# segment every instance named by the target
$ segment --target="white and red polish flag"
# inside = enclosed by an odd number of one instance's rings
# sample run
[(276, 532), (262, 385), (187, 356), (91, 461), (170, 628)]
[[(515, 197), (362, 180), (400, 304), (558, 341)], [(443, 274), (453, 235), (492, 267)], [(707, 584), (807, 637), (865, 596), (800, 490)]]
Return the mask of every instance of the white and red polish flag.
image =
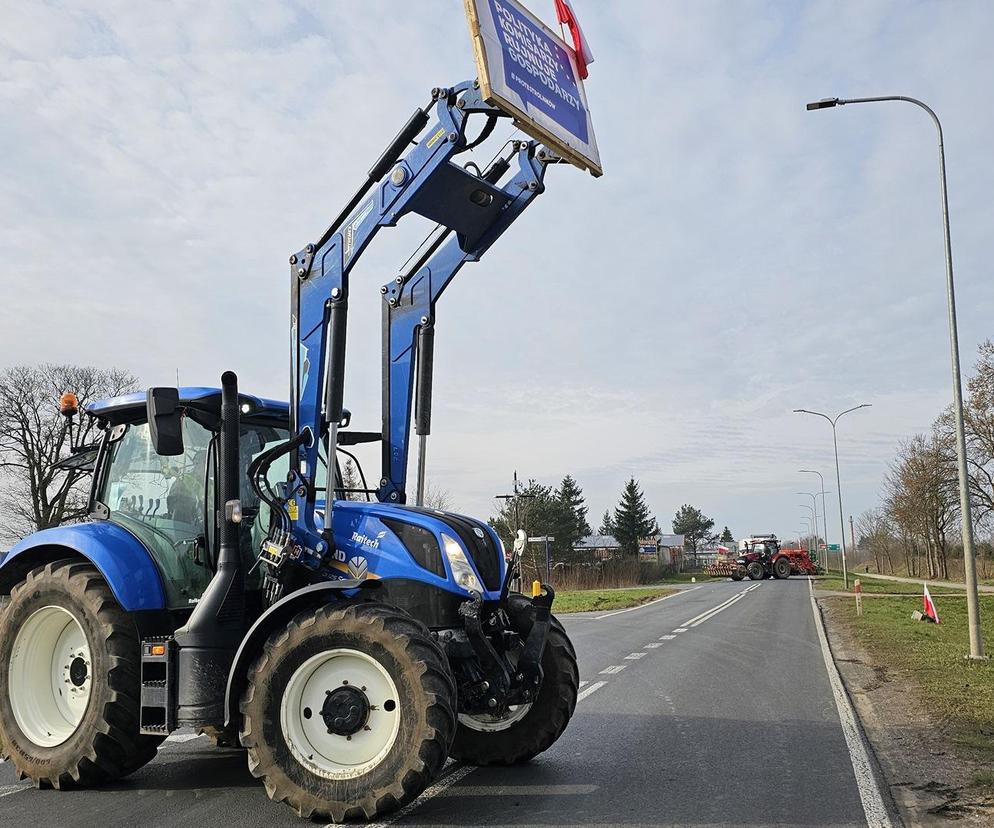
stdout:
[(571, 34), (581, 79), (586, 79), (588, 75), (588, 65), (594, 62), (594, 58), (571, 5), (569, 0), (554, 0), (559, 23), (566, 25)]
[(928, 589), (927, 584), (923, 584), (924, 588), (923, 603), (923, 611), (925, 615), (937, 624), (939, 623), (939, 618), (937, 610), (931, 597)]

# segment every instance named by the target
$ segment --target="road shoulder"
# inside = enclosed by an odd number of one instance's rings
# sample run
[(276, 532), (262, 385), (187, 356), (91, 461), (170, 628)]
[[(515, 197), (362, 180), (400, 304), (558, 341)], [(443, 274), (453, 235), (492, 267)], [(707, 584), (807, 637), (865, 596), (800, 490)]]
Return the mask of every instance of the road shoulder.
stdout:
[(970, 784), (979, 768), (951, 740), (948, 729), (931, 715), (913, 681), (888, 665), (880, 664), (850, 631), (840, 598), (817, 596), (817, 602), (823, 618), (833, 657), (902, 819), (909, 826), (949, 826), (953, 820), (959, 826), (989, 826), (994, 818), (994, 797), (979, 794)]

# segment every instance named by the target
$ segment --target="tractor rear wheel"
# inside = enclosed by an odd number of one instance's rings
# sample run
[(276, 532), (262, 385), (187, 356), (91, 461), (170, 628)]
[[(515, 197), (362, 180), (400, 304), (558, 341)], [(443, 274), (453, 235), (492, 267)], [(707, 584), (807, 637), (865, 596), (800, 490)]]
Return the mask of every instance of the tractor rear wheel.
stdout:
[(773, 565), (773, 573), (776, 578), (781, 579), (789, 578), (791, 574), (791, 567), (789, 559), (785, 556), (782, 556), (775, 561)]
[(765, 576), (765, 571), (763, 565), (757, 561), (751, 561), (746, 567), (746, 572), (750, 580), (762, 580)]
[(247, 748), (249, 771), (262, 780), (271, 799), (287, 803), (301, 817), (335, 821), (372, 820), (413, 800), (430, 784), (443, 767), (455, 730), (456, 690), (445, 655), (421, 623), (400, 610), (379, 603), (343, 603), (305, 610), (271, 635), (249, 673), (247, 687), (241, 701), (241, 743)]
[(0, 619), (0, 665), (4, 665), (6, 682), (0, 695), (0, 745), (21, 778), (29, 778), (39, 787), (85, 786), (115, 780), (140, 768), (154, 757), (161, 738), (139, 735), (140, 645), (137, 627), (115, 598), (97, 569), (88, 563), (64, 560), (36, 568), (14, 589)]
[[(576, 705), (579, 677), (575, 651), (562, 625), (553, 616), (549, 628), (542, 660), (543, 680), (539, 693), (534, 702), (513, 707), (503, 718), (496, 718), (487, 714), (476, 715), (460, 714), (456, 737), (451, 752), (452, 757), (475, 765), (508, 765), (527, 761), (548, 748), (561, 736), (568, 724)], [(507, 613), (513, 629), (524, 641), (534, 622), (534, 608), (527, 598), (519, 594), (509, 594)]]

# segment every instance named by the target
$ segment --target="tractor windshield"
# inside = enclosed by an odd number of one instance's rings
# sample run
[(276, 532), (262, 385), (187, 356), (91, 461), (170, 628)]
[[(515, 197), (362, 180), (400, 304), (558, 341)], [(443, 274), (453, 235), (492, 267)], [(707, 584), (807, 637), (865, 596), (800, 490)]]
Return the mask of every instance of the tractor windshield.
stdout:
[(205, 485), (212, 433), (187, 416), (182, 422), (184, 453), (176, 457), (158, 455), (151, 442), (148, 425), (144, 423), (129, 426), (121, 438), (112, 444), (98, 498), (109, 511), (109, 519), (131, 532), (150, 550), (161, 572), (169, 605), (179, 608), (196, 602), (212, 575), (206, 559), (205, 523)]

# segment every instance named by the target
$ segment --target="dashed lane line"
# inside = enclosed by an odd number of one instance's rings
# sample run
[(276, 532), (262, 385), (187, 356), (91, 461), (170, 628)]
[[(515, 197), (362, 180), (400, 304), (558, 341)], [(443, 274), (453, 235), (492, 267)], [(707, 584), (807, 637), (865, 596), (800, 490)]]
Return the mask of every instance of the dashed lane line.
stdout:
[(654, 649), (658, 648), (662, 646), (662, 642), (653, 642), (642, 645), (646, 649)]
[(681, 627), (680, 628), (676, 628), (673, 632), (677, 634), (682, 633), (687, 631), (687, 627)]
[(637, 660), (643, 658), (648, 653), (642, 652), (634, 652), (624, 657), (626, 661), (627, 660)]
[(660, 637), (661, 642), (662, 641), (672, 640), (676, 638), (676, 635), (672, 634), (667, 634)]
[(877, 783), (869, 756), (852, 706), (831, 653), (821, 616), (814, 597), (813, 581), (809, 579), (810, 601), (818, 638), (851, 761), (859, 794), (868, 826), (872, 828), (891, 828), (892, 824)]
[(579, 702), (591, 695), (602, 687), (606, 685), (607, 681), (598, 681), (591, 684), (579, 693), (577, 697), (577, 702)]
[(608, 675), (615, 674), (619, 673), (627, 667), (627, 665), (612, 665), (599, 672), (602, 675)]
[(695, 590), (702, 588), (702, 584), (688, 589), (683, 589), (679, 591), (636, 606), (607, 613), (596, 617), (596, 620), (601, 620), (625, 613), (641, 610), (654, 605), (660, 602), (687, 594)]

